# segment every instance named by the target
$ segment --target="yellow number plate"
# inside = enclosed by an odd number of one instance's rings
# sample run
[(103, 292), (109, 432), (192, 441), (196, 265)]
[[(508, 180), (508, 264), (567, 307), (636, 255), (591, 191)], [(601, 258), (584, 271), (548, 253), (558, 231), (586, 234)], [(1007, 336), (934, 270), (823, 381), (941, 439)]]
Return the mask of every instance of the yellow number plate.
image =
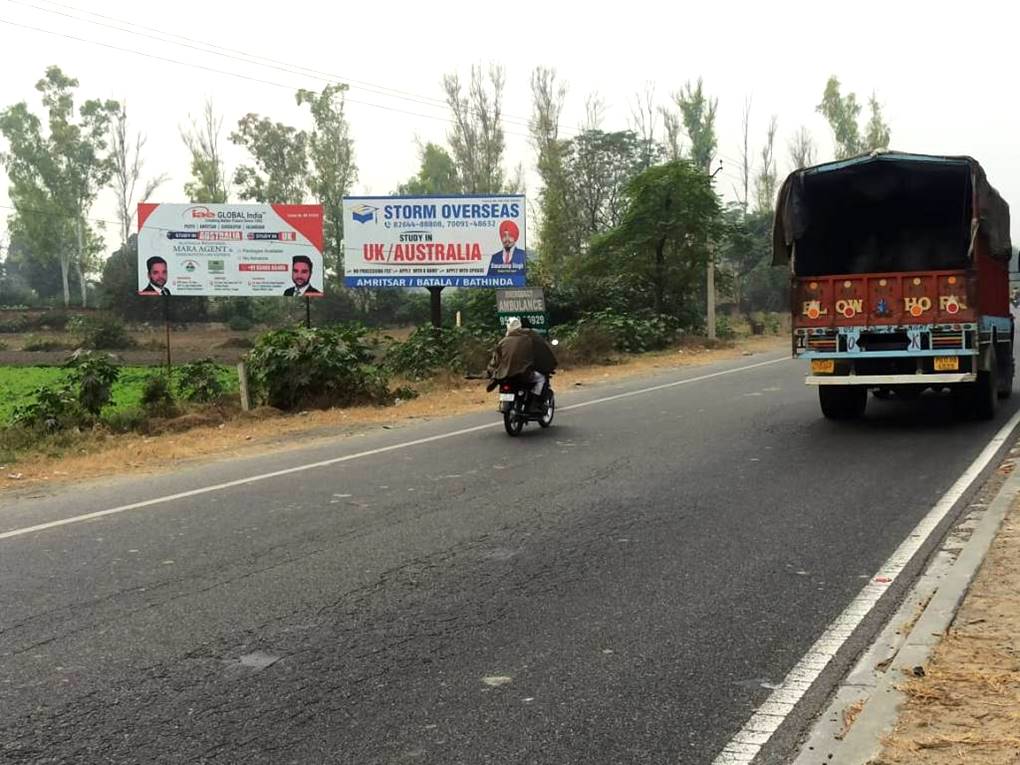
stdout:
[(830, 374), (834, 373), (835, 367), (835, 361), (832, 359), (821, 359), (819, 360), (811, 360), (811, 372), (814, 374)]
[(934, 362), (934, 369), (936, 372), (943, 371), (958, 371), (959, 367), (959, 357), (935, 357)]

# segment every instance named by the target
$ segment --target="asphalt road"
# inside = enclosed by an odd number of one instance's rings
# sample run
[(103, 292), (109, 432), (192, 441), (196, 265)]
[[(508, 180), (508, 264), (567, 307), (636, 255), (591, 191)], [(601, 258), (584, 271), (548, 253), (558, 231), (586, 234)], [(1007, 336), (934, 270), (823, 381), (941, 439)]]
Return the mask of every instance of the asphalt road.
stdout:
[[(788, 361), (742, 369), (775, 356), (751, 358), (614, 385), (557, 392), (561, 410), (552, 429), (507, 438), (494, 412), (348, 438), (311, 448), (180, 469), (169, 475), (80, 486), (40, 496), (0, 500), (0, 762), (530, 763), (709, 763), (927, 511), (960, 475), (1017, 406), (1012, 400), (992, 423), (954, 421), (947, 400), (929, 396), (912, 403), (870, 401), (866, 421), (839, 425), (820, 418), (815, 391), (803, 386), (804, 365)], [(894, 590), (769, 745), (763, 759), (781, 761), (833, 682), (895, 603)], [(155, 503), (28, 533), (9, 532), (156, 499)], [(569, 406), (687, 379), (693, 381), (568, 410)]]

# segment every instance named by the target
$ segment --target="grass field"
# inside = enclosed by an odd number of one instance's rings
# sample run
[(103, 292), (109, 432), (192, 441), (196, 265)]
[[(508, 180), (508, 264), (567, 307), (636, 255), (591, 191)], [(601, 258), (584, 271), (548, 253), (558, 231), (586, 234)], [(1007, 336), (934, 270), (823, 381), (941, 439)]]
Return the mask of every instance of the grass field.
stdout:
[[(66, 371), (58, 367), (22, 367), (0, 366), (0, 426), (7, 425), (15, 408), (31, 400), (32, 393), (36, 388), (59, 383), (66, 376)], [(125, 366), (121, 368), (121, 375), (114, 387), (112, 404), (104, 410), (104, 414), (139, 407), (143, 386), (148, 377), (161, 371), (160, 367)], [(221, 366), (219, 375), (227, 392), (235, 392), (238, 388), (237, 370), (228, 366)], [(175, 392), (177, 377), (175, 373)]]

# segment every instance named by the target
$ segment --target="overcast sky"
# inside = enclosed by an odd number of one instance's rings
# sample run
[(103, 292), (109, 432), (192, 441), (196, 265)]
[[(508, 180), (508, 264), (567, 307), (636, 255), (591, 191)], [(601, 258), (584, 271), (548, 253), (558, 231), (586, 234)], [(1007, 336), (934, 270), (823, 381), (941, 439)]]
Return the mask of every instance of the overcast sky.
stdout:
[[(251, 111), (306, 128), (307, 114), (295, 105), (293, 92), (300, 87), (319, 89), (329, 80), (349, 82), (348, 114), (355, 140), (359, 179), (354, 193), (388, 194), (418, 169), (416, 141), (444, 142), (448, 127), (441, 75), (458, 70), (466, 80), (471, 63), (499, 63), (506, 69), (507, 168), (522, 163), (531, 172), (535, 160), (527, 141), (531, 70), (540, 65), (553, 67), (569, 87), (563, 130), (569, 136), (583, 119), (586, 96), (596, 90), (607, 104), (604, 130), (628, 128), (636, 94), (651, 83), (662, 105), (688, 80), (703, 76), (707, 92), (718, 98), (719, 153), (725, 165), (717, 186), (731, 197), (737, 178), (744, 100), (752, 98), (752, 145), (759, 151), (770, 115), (779, 117), (777, 148), (781, 176), (790, 170), (786, 142), (802, 124), (814, 135), (820, 160), (832, 157), (831, 133), (815, 110), (828, 76), (834, 74), (863, 101), (875, 90), (892, 130), (892, 148), (915, 152), (972, 154), (983, 164), (992, 183), (1020, 211), (1020, 101), (1013, 92), (1018, 60), (1016, 13), (1005, 2), (789, 2), (661, 2), (567, 3), (519, 1), (515, 3), (391, 2), (332, 4), (177, 0), (171, 3), (0, 0), (0, 48), (3, 58), (0, 106), (26, 100), (41, 113), (34, 85), (51, 63), (80, 80), (79, 98), (98, 97), (127, 101), (132, 127), (146, 133), (145, 173), (171, 176), (152, 201), (183, 201), (189, 159), (178, 132), (210, 97), (223, 117), (228, 174), (246, 158), (225, 139), (242, 115)], [(115, 220), (112, 194), (103, 195), (91, 217)], [(210, 43), (235, 52), (215, 56), (195, 49)], [(261, 66), (240, 53), (273, 59), (284, 64)], [(1013, 222), (1013, 242), (1020, 242), (1020, 215)], [(110, 227), (106, 242), (115, 246), (116, 228)], [(4, 176), (0, 204), (8, 205)], [(532, 172), (526, 190), (537, 192)]]

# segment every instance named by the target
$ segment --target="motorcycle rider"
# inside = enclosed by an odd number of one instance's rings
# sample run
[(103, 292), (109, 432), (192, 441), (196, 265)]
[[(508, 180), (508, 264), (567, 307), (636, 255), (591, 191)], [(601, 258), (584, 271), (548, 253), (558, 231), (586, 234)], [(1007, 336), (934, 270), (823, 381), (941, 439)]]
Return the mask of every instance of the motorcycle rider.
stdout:
[(494, 381), (509, 379), (518, 376), (523, 377), (531, 383), (531, 394), (527, 407), (533, 411), (541, 408), (541, 399), (548, 377), (555, 369), (558, 363), (552, 347), (546, 339), (532, 328), (527, 320), (512, 317), (508, 320), (506, 335), (497, 344), (487, 369), (488, 376)]

